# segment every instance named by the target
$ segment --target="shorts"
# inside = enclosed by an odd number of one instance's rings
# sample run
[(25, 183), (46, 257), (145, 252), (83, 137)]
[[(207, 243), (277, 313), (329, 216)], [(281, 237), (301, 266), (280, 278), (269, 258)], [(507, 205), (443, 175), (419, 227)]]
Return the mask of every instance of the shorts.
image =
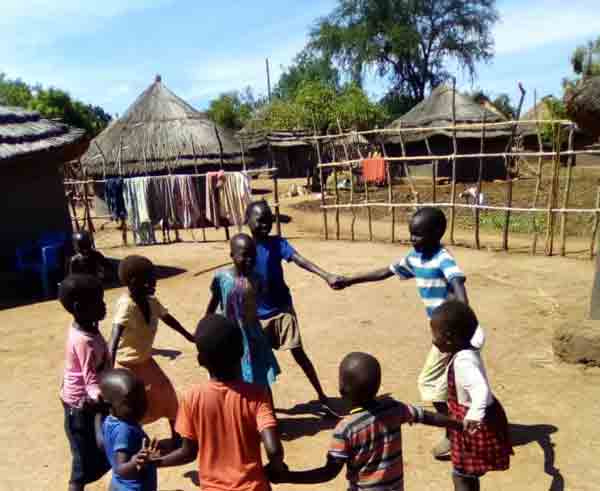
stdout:
[(269, 318), (262, 320), (263, 327), (273, 349), (285, 351), (302, 347), (302, 343), (297, 316), (292, 305), (289, 308), (282, 310), (282, 312)]
[(95, 434), (94, 421), (96, 413), (91, 411), (77, 408), (68, 405), (62, 402), (64, 410), (64, 426), (66, 435), (71, 449), (72, 457), (72, 461), (71, 474), (69, 482), (85, 485), (96, 481), (109, 471), (111, 467), (106, 456), (105, 452), (98, 447)]
[(454, 476), (455, 475), (462, 478), (469, 479), (478, 479), (484, 475), (482, 474), (471, 474), (464, 471), (462, 469), (454, 468), (452, 472)]
[(447, 402), (447, 368), (452, 355), (440, 352), (436, 346), (432, 345), (424, 365), (418, 379), (418, 386), (421, 398), (425, 402)]

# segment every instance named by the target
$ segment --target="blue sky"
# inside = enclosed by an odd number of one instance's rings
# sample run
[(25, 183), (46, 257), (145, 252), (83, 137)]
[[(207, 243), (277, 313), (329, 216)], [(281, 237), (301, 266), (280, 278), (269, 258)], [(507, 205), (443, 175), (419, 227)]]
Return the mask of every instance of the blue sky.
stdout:
[[(195, 0), (0, 0), (0, 71), (32, 83), (37, 82), (62, 88), (83, 101), (100, 105), (112, 114), (124, 112), (137, 95), (151, 83), (156, 73), (160, 73), (167, 86), (199, 108), (205, 108), (210, 99), (225, 91), (251, 86), (259, 93), (266, 93), (264, 58), (270, 57), (273, 81), (277, 79), (282, 67), (290, 64), (295, 54), (305, 45), (310, 27), (317, 17), (327, 14), (336, 4), (335, 0), (275, 0), (210, 2)], [(575, 46), (600, 35), (600, 13), (597, 0), (497, 0), (502, 20), (495, 29), (496, 57), (492, 63), (480, 66), (474, 84), (458, 73), (459, 87), (467, 91), (478, 86), (495, 95), (506, 92), (516, 99), (518, 81), (522, 81), (528, 92), (526, 108), (532, 105), (534, 88), (540, 96), (552, 93), (560, 95), (561, 78), (569, 74), (569, 57)], [(382, 95), (383, 83), (370, 76), (366, 86), (372, 97)]]

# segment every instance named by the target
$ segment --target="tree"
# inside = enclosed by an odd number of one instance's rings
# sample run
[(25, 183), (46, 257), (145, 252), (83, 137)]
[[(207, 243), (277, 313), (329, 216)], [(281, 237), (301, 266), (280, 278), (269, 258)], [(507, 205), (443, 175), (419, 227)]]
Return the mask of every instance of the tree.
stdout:
[(296, 56), (293, 64), (283, 72), (273, 92), (276, 97), (290, 100), (294, 98), (302, 82), (319, 82), (335, 90), (339, 90), (340, 78), (339, 71), (331, 64), (331, 59), (318, 56), (308, 50), (304, 50)]
[(32, 99), (32, 95), (31, 88), (25, 83), (19, 79), (13, 80), (9, 80), (4, 73), (0, 73), (0, 104), (11, 106), (28, 107)]
[(348, 83), (342, 90), (335, 101), (334, 112), (337, 119), (338, 117), (343, 128), (353, 128), (357, 130), (366, 130), (384, 124), (388, 118), (387, 112), (381, 104), (373, 103), (361, 87), (353, 83)]
[(209, 106), (208, 113), (210, 119), (222, 126), (230, 129), (237, 130), (241, 129), (252, 116), (253, 112), (264, 104), (264, 100), (260, 98), (256, 98), (251, 88), (247, 86), (242, 92), (234, 91), (222, 94), (218, 98), (211, 101)]
[(497, 96), (491, 103), (499, 110), (509, 119), (513, 119), (517, 117), (517, 110), (512, 103), (510, 97), (504, 93)]
[(394, 85), (392, 91), (407, 97), (414, 103), (421, 101), (429, 90), (451, 78), (445, 64), (453, 60), (474, 79), (477, 62), (490, 60), (493, 54), (492, 28), (498, 18), (494, 0), (338, 0), (338, 5), (331, 14), (319, 20), (312, 31), (309, 48), (318, 52), (326, 59), (331, 58), (349, 72), (354, 81), (360, 84), (364, 70), (375, 67), (380, 75), (389, 77)]
[(573, 53), (570, 61), (575, 78), (567, 78), (563, 79), (563, 88), (568, 91), (576, 87), (577, 82), (583, 78), (600, 75), (600, 37), (594, 41), (590, 41), (585, 45), (578, 46)]

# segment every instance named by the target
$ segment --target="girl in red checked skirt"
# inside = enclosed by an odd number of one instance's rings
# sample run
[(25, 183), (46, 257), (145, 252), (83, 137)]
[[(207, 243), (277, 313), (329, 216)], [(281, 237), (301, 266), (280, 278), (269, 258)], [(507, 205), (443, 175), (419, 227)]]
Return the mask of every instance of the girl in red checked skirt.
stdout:
[[(508, 470), (512, 453), (507, 417), (502, 406), (491, 391), (480, 353), (483, 342), (482, 332), (475, 315), (468, 305), (455, 301), (449, 301), (437, 308), (431, 319), (433, 342), (440, 351), (453, 354), (448, 369), (448, 405), (450, 416), (463, 423), (463, 431), (449, 429), (453, 470), (453, 480), (456, 491), (478, 491), (480, 487), (479, 478), (489, 471)], [(476, 331), (480, 334), (474, 337)]]

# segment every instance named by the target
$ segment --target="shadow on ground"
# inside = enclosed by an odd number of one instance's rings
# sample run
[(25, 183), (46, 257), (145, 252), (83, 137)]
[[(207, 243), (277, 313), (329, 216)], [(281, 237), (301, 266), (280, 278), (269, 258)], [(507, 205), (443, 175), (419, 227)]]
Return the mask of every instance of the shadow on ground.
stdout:
[(560, 471), (556, 466), (555, 457), (554, 443), (551, 435), (557, 432), (558, 428), (552, 425), (542, 424), (532, 425), (514, 424), (510, 424), (510, 431), (512, 443), (514, 447), (526, 445), (532, 443), (537, 443), (543, 452), (544, 460), (544, 472), (553, 478), (548, 491), (564, 491), (565, 487), (565, 481)]
[[(16, 274), (7, 282), (0, 286), (0, 310), (8, 309), (35, 304), (37, 303), (56, 299), (58, 287), (58, 282), (62, 279), (57, 277), (52, 280), (52, 284), (56, 285), (52, 290), (52, 296), (48, 299), (43, 298), (41, 290), (41, 283), (37, 274)], [(118, 259), (108, 258), (111, 265), (111, 271), (108, 272), (107, 278), (104, 282), (104, 289), (108, 290), (121, 287), (118, 277), (118, 270), (120, 261)], [(158, 265), (155, 267), (158, 280), (165, 279), (185, 273), (185, 269), (169, 266)]]

